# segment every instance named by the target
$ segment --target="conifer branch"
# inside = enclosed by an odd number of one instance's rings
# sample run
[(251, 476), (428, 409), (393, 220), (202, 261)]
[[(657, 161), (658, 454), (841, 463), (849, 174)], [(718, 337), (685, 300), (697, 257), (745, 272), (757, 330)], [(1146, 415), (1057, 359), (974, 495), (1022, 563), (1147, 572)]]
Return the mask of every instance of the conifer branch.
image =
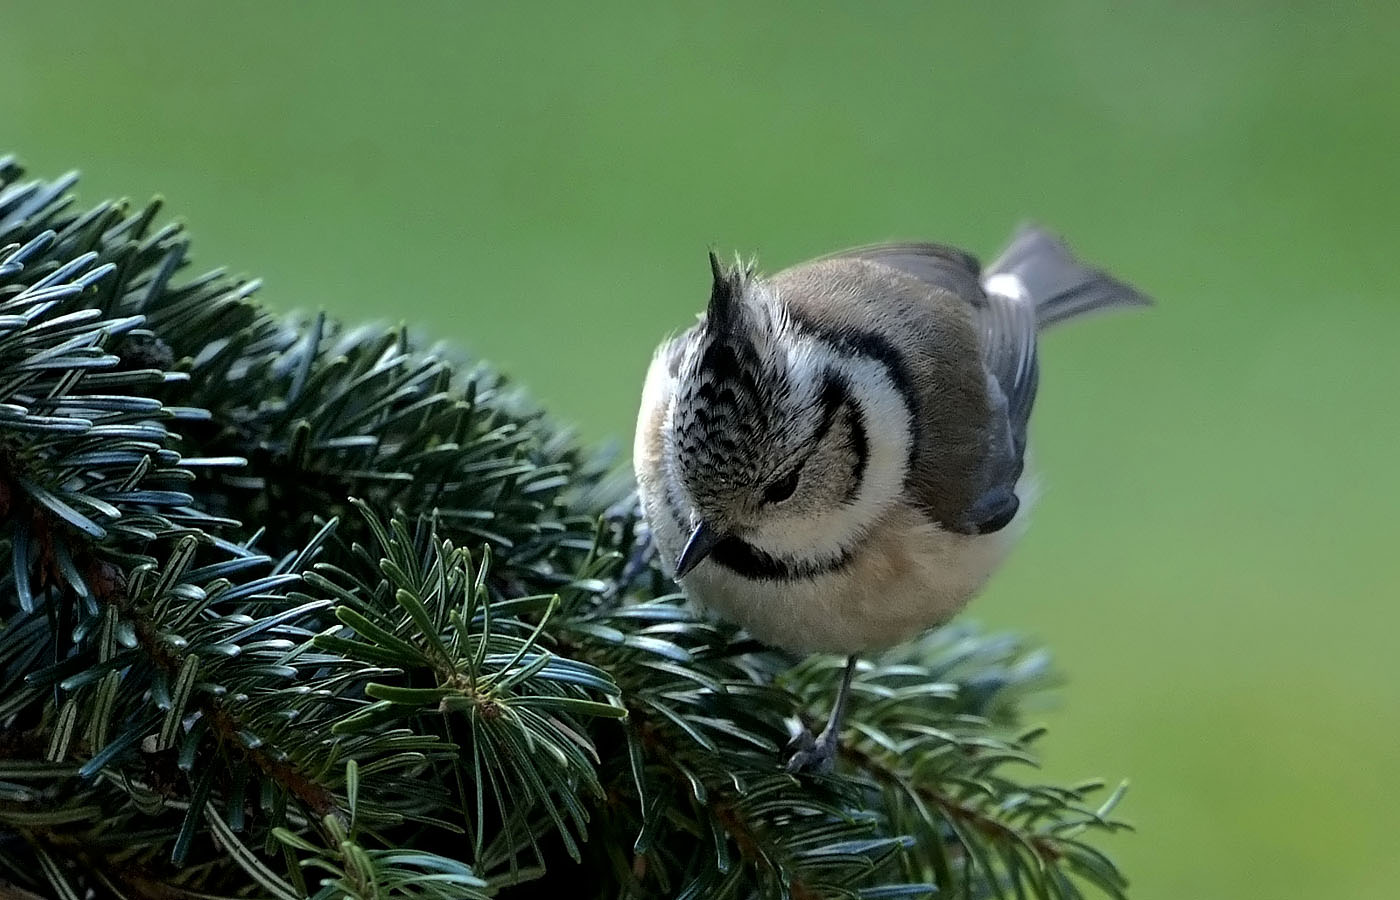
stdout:
[[(68, 530), (65, 522), (45, 510), (32, 507), (12, 510), (13, 514), (27, 516), (38, 551), (37, 582), (29, 587), (32, 594), (49, 587), (57, 588), (70, 601), (89, 592), (101, 607), (113, 607), (130, 626), (140, 648), (171, 682), (177, 678), (184, 659), (161, 634), (156, 624), (135, 605), (127, 593), (124, 574), (118, 567), (97, 557), (92, 548), (77, 541), (58, 547), (56, 535)], [(219, 739), (302, 803), (318, 818), (340, 812), (334, 794), (285, 759), (276, 758), (265, 745), (250, 746), (241, 737), (253, 730), (214, 698), (196, 699), (190, 706), (205, 715)], [(13, 486), (15, 474), (0, 467), (0, 495), (14, 497), (19, 491)], [(55, 561), (65, 555), (75, 562), (68, 573), (62, 570)]]
[(891, 898), (929, 895), (1079, 897), (1083, 885), (1120, 897), (1122, 876), (1086, 839), (1121, 827), (1086, 801), (1088, 789), (1027, 785), (1011, 768), (1033, 758), (1017, 723), (1022, 699), (1044, 686), (1044, 660), (1012, 640), (949, 627), (862, 670), (836, 776), (796, 779), (778, 765), (790, 724), (825, 704), (835, 671), (822, 659), (799, 664), (695, 613), (637, 550), (646, 540), (626, 483), (489, 372), (448, 350), (423, 351), (407, 330), (348, 329), (328, 317), (277, 317), (251, 299), (258, 283), (217, 272), (187, 278), (189, 240), (178, 225), (159, 226), (159, 203), (73, 209), (72, 178), (24, 183), (14, 162), (0, 160), (0, 517), (7, 563), (0, 572), (0, 878), (39, 896), (425, 897), (448, 900), (554, 893), (579, 897)]

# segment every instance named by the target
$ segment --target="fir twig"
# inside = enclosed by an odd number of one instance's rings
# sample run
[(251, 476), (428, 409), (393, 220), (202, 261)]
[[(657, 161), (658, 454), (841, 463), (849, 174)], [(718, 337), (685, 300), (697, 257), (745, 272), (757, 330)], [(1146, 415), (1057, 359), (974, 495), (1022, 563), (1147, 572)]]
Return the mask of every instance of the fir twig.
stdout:
[(189, 239), (179, 225), (159, 225), (160, 203), (74, 208), (71, 178), (24, 182), (14, 161), (0, 159), (0, 509), (6, 553), (0, 601), (0, 878), (42, 897), (347, 896), (479, 900), (482, 896), (896, 898), (922, 895), (1076, 897), (1086, 885), (1120, 897), (1123, 878), (1088, 839), (1121, 827), (1080, 788), (1037, 787), (1016, 776), (1035, 735), (1016, 732), (1023, 701), (1045, 685), (1044, 659), (1010, 639), (950, 628), (862, 670), (836, 776), (794, 779), (778, 765), (790, 722), (825, 707), (835, 671), (821, 659), (798, 664), (696, 614), (637, 549), (646, 540), (625, 484), (605, 457), (587, 453), (496, 375), (447, 349), (424, 350), (406, 329), (347, 328), (327, 316), (277, 317), (252, 299), (258, 283), (219, 271), (188, 277)]

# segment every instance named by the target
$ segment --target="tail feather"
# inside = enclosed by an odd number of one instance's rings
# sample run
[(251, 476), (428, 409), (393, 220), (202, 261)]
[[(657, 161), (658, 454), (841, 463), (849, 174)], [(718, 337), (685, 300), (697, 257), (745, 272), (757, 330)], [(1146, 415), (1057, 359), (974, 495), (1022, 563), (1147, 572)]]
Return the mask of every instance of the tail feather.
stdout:
[(988, 279), (1006, 275), (1015, 278), (1034, 304), (1038, 329), (1043, 330), (1064, 321), (1094, 312), (1119, 307), (1151, 306), (1151, 299), (1128, 284), (1103, 271), (1089, 267), (1077, 260), (1068, 248), (1055, 236), (1036, 226), (1022, 226), (1005, 250), (987, 269)]

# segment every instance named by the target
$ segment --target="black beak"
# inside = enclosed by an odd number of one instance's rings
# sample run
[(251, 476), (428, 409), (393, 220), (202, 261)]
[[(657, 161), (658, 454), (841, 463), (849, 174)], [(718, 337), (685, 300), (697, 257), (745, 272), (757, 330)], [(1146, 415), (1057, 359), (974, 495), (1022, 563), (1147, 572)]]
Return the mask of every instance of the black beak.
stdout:
[(692, 532), (677, 562), (676, 569), (676, 579), (684, 577), (709, 555), (716, 545), (725, 536), (703, 521)]

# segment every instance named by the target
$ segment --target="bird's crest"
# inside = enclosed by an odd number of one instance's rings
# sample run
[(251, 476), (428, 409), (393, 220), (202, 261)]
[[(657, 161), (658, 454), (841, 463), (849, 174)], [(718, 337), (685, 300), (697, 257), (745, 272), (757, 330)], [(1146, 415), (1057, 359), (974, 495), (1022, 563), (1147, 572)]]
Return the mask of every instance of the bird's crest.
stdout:
[(737, 265), (731, 269), (726, 269), (713, 250), (708, 253), (712, 276), (712, 289), (706, 313), (706, 328), (716, 334), (733, 335), (741, 331), (743, 324), (743, 312), (742, 305), (747, 284), (753, 273), (752, 266), (742, 267)]
[(742, 449), (767, 431), (779, 374), (765, 358), (773, 343), (766, 329), (766, 311), (755, 304), (755, 267), (739, 263), (727, 268), (713, 252), (709, 253), (713, 285), (707, 309), (681, 369), (675, 409), (673, 432), (677, 453), (686, 460), (685, 470), (692, 480), (687, 486), (697, 500), (726, 485), (745, 483), (753, 466), (753, 454)]

